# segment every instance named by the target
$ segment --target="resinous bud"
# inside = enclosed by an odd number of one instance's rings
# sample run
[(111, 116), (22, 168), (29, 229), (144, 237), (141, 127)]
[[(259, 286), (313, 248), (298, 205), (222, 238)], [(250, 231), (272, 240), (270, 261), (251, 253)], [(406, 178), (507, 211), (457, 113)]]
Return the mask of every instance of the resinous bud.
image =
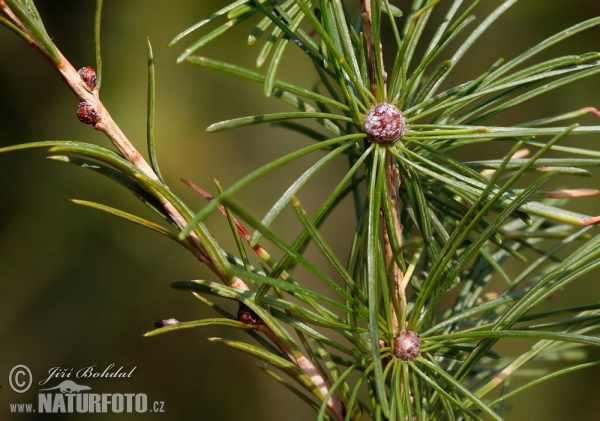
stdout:
[(92, 91), (95, 89), (97, 81), (97, 76), (95, 70), (91, 67), (87, 66), (79, 69), (78, 73), (83, 82), (86, 84), (90, 91)]
[(363, 125), (364, 131), (369, 135), (372, 140), (382, 144), (390, 144), (395, 142), (403, 136), (405, 132), (405, 119), (396, 106), (388, 103), (381, 103), (372, 108), (366, 115)]
[(85, 124), (97, 124), (97, 115), (96, 111), (92, 105), (86, 102), (81, 102), (78, 107), (77, 112), (77, 116), (80, 121)]
[(394, 339), (394, 348), (393, 352), (394, 356), (404, 361), (411, 361), (420, 355), (421, 340), (418, 334), (414, 332), (407, 330), (402, 330)]

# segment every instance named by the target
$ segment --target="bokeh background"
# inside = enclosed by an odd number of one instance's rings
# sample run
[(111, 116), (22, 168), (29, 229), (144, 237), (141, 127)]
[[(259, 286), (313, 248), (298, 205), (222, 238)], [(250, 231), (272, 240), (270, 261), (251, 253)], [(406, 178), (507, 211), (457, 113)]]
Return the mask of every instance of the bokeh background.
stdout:
[[(302, 402), (264, 375), (253, 358), (206, 341), (207, 337), (246, 338), (237, 332), (204, 328), (150, 338), (141, 337), (159, 319), (174, 317), (182, 321), (214, 316), (189, 294), (169, 288), (170, 282), (215, 277), (181, 247), (167, 239), (100, 212), (70, 204), (69, 197), (96, 201), (146, 216), (152, 216), (122, 188), (89, 171), (47, 160), (42, 149), (0, 155), (0, 419), (37, 419), (35, 415), (8, 414), (8, 403), (30, 403), (36, 398), (36, 385), (53, 367), (78, 368), (95, 365), (102, 369), (112, 363), (127, 370), (137, 367), (132, 378), (81, 381), (99, 393), (144, 392), (153, 400), (165, 401), (165, 414), (122, 415), (122, 419), (209, 420), (311, 420), (315, 414)], [(183, 176), (213, 192), (213, 177), (226, 187), (251, 170), (309, 141), (281, 129), (264, 126), (208, 135), (203, 131), (210, 123), (234, 117), (283, 110), (276, 99), (263, 99), (262, 86), (185, 64), (175, 65), (176, 56), (196, 38), (195, 34), (171, 49), (166, 46), (175, 35), (228, 2), (178, 0), (173, 2), (131, 0), (105, 2), (102, 27), (103, 75), (101, 97), (117, 122), (137, 146), (144, 151), (146, 107), (146, 35), (154, 45), (157, 80), (156, 139), (162, 171), (172, 188), (197, 210), (204, 202), (178, 180)], [(74, 117), (78, 101), (45, 61), (5, 27), (0, 27), (0, 146), (50, 139), (80, 140), (108, 146), (107, 140)], [(511, 58), (555, 32), (583, 20), (600, 15), (598, 0), (527, 0), (514, 5), (475, 46), (446, 84), (464, 82), (488, 68), (498, 57)], [(600, 412), (599, 369), (590, 369), (544, 384), (509, 401), (506, 420), (595, 420)], [(95, 1), (58, 0), (37, 2), (51, 37), (74, 66), (94, 65), (93, 24)], [(589, 79), (527, 103), (495, 120), (499, 124), (511, 124), (600, 104), (600, 78)], [(238, 198), (261, 216), (299, 173), (317, 158), (309, 156), (244, 191)], [(237, 28), (218, 45), (208, 45), (199, 54), (251, 67), (259, 48), (244, 46), (252, 23)], [(326, 196), (344, 169), (346, 160), (340, 159), (309, 184), (299, 197), (310, 211)], [(342, 254), (353, 223), (353, 210), (348, 203), (322, 226), (325, 235)], [(289, 50), (279, 76), (310, 88), (317, 81), (308, 62), (296, 51)], [(580, 281), (557, 298), (563, 305), (599, 299), (600, 291), (597, 272)], [(596, 28), (550, 50), (547, 57), (600, 50), (600, 32)], [(34, 374), (34, 389), (19, 396), (8, 386), (8, 373), (15, 364), (26, 364)], [(284, 238), (293, 239), (298, 227), (292, 212), (283, 214), (275, 226)], [(594, 216), (600, 213), (600, 200), (590, 197), (571, 204), (571, 208)], [(208, 222), (221, 244), (231, 244), (226, 225), (216, 217)], [(559, 184), (574, 187), (599, 187), (598, 180), (564, 177)], [(499, 156), (507, 145), (467, 152), (467, 158)], [(600, 145), (600, 137), (568, 139), (574, 146)], [(487, 1), (476, 14), (481, 17), (500, 1)], [(581, 123), (598, 124), (597, 118), (586, 116)], [(53, 419), (82, 419), (74, 414)], [(590, 350), (590, 358), (600, 358), (598, 350)], [(400, 8), (406, 8), (407, 1), (395, 1)], [(95, 419), (118, 419), (114, 414)]]

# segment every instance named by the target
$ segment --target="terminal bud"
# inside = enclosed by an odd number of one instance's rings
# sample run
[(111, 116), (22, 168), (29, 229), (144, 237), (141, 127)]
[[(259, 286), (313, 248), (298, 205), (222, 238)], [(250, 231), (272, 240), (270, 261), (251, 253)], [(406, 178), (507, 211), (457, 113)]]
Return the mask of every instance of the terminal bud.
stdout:
[(411, 361), (420, 355), (420, 349), (421, 343), (419, 335), (411, 331), (406, 330), (402, 330), (394, 339), (394, 348), (393, 352), (394, 356), (404, 361)]
[(390, 144), (395, 142), (405, 134), (405, 119), (396, 106), (388, 103), (381, 103), (372, 108), (367, 114), (364, 121), (363, 126), (364, 131), (375, 141), (382, 144)]

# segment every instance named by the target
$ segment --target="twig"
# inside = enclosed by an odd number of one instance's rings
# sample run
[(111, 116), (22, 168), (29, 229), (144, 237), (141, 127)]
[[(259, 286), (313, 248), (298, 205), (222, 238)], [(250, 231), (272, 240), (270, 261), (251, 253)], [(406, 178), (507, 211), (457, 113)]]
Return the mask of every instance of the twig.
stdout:
[[(329, 391), (330, 385), (328, 381), (324, 379), (311, 361), (303, 355), (298, 356), (291, 352), (279, 339), (270, 328), (263, 324), (257, 324), (257, 330), (267, 336), (284, 355), (294, 364), (309, 376), (315, 385), (325, 397)], [(338, 420), (344, 420), (344, 405), (338, 393), (335, 393), (329, 400), (327, 404), (328, 408), (333, 412)], [(187, 184), (199, 194), (209, 201), (213, 201), (214, 197), (200, 187), (188, 180), (182, 179), (183, 182)], [(234, 217), (234, 221), (239, 234), (249, 245), (251, 237), (245, 227)], [(264, 248), (258, 244), (252, 247), (259, 256), (269, 255)], [(218, 208), (222, 215), (226, 217), (225, 207), (221, 205)]]
[[(56, 47), (60, 60), (56, 61), (49, 58), (42, 48), (34, 41), (35, 39), (14, 13), (10, 9), (4, 0), (0, 0), (0, 13), (5, 16), (24, 33), (30, 37), (29, 43), (40, 52), (57, 69), (68, 86), (79, 99), (89, 105), (95, 114), (93, 122), (95, 129), (104, 133), (124, 157), (139, 169), (143, 174), (160, 183), (160, 179), (152, 168), (121, 130), (99, 98), (99, 89), (88, 85), (82, 79), (78, 72)], [(314, 384), (325, 397), (328, 393), (331, 385), (319, 372), (311, 360), (301, 354), (297, 356), (281, 342), (271, 329), (264, 325), (260, 325), (257, 329), (264, 334), (286, 355), (288, 359), (309, 376)], [(232, 278), (227, 274), (218, 270), (199, 238), (192, 232), (188, 237), (189, 242), (200, 252), (199, 260), (205, 264), (226, 283), (239, 290), (249, 290), (245, 282), (236, 277)], [(328, 407), (338, 421), (344, 420), (345, 406), (337, 392), (327, 402)], [(170, 202), (165, 201), (163, 207), (175, 224), (181, 229), (187, 226), (188, 221), (180, 214)]]
[[(361, 15), (367, 51), (368, 68), (370, 87), (371, 92), (377, 97), (378, 93), (377, 84), (377, 66), (381, 69), (384, 84), (382, 101), (386, 102), (386, 74), (384, 69), (382, 48), (380, 44), (380, 56), (376, 57), (373, 33), (371, 4), (369, 0), (361, 0)], [(392, 327), (394, 333), (398, 333), (401, 329), (398, 325), (399, 317), (396, 313), (396, 309), (392, 303), (396, 300), (400, 305), (405, 294), (406, 284), (403, 273), (394, 260), (394, 252), (391, 246), (389, 228), (384, 225), (384, 247), (386, 268), (392, 271), (391, 276), (395, 285), (389, 293), (395, 295), (391, 301)], [(387, 188), (389, 193), (392, 211), (393, 228), (399, 241), (402, 241), (402, 227), (399, 216), (400, 212), (400, 205), (398, 194), (401, 184), (401, 180), (398, 163), (394, 156), (388, 151), (386, 155), (386, 162), (385, 167)]]
[[(267, 325), (258, 325), (257, 330), (263, 333), (277, 346), (279, 350), (285, 354), (289, 360), (310, 377), (313, 383), (325, 397), (327, 395), (331, 386), (327, 380), (321, 375), (310, 359), (302, 354), (298, 356), (291, 352), (277, 337)], [(344, 421), (345, 407), (337, 391), (330, 398), (326, 404), (338, 421)]]
[[(390, 309), (392, 316), (392, 328), (395, 335), (403, 328), (398, 325), (399, 317), (393, 304), (395, 299), (401, 307), (403, 301), (402, 299), (405, 295), (406, 283), (404, 279), (404, 275), (395, 260), (394, 252), (392, 249), (387, 225), (385, 226), (384, 233), (385, 257), (386, 267), (392, 271), (392, 276), (394, 288), (389, 293), (395, 295), (390, 302)], [(401, 183), (398, 162), (392, 154), (388, 153), (386, 156), (386, 179), (392, 213), (393, 228), (401, 247), (403, 226), (400, 221), (400, 204), (398, 194)], [(401, 314), (404, 310), (400, 307)]]
[(369, 0), (361, 0), (362, 5), (361, 12), (361, 16), (367, 51), (367, 55), (370, 87), (371, 93), (375, 96), (377, 96), (377, 86), (376, 67), (374, 41), (372, 31), (371, 5)]
[[(387, 89), (385, 85), (386, 83), (387, 75), (384, 69), (382, 48), (380, 43), (380, 54), (378, 58), (376, 58), (375, 45), (375, 41), (373, 36), (372, 13), (370, 0), (361, 0), (361, 16), (367, 51), (368, 70), (370, 87), (369, 87), (372, 94), (382, 102), (387, 102)], [(383, 98), (378, 98), (377, 73), (378, 64), (381, 70), (384, 84), (383, 91)]]
[[(71, 90), (81, 101), (91, 105), (96, 114), (95, 129), (104, 133), (124, 157), (139, 169), (147, 176), (160, 183), (159, 177), (121, 130), (99, 98), (99, 89), (91, 88), (83, 82), (77, 71), (63, 55), (58, 48), (54, 46), (59, 55), (60, 59), (57, 63), (48, 57), (34, 40), (31, 45), (43, 54), (46, 59), (55, 67)], [(223, 280), (235, 288), (243, 290), (250, 290), (244, 281), (238, 278), (233, 278), (217, 269), (201, 241), (194, 232), (189, 234), (188, 240), (201, 254), (200, 260), (204, 263)], [(0, 12), (33, 40), (35, 39), (23, 24), (4, 1), (0, 0)], [(176, 225), (181, 229), (185, 228), (188, 222), (175, 208), (168, 200), (162, 206)]]

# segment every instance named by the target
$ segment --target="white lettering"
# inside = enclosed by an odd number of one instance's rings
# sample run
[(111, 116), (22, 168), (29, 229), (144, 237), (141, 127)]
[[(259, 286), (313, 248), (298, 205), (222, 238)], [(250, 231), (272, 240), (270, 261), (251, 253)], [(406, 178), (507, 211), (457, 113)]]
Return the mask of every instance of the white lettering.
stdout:
[(76, 411), (79, 413), (87, 413), (89, 409), (89, 397), (88, 399), (89, 394), (78, 394), (76, 400)]
[(53, 395), (49, 393), (43, 394), (39, 393), (41, 394), (38, 394), (38, 412), (42, 413), (47, 412), (52, 412), (52, 397)]
[(101, 412), (100, 401), (100, 395), (98, 394), (88, 394), (90, 400), (89, 403), (90, 412), (94, 412), (98, 413)]
[(53, 368), (52, 368), (48, 371), (49, 375), (48, 377), (39, 382), (39, 385), (43, 385), (45, 384), (50, 380), (54, 378), (69, 378), (71, 377), (71, 373), (73, 369), (64, 369), (60, 367), (55, 367)]
[[(120, 413), (125, 412), (130, 413), (134, 412), (141, 413), (147, 412), (148, 408), (148, 402), (146, 394), (120, 393), (111, 394), (83, 393), (38, 393), (38, 407), (37, 412), (42, 413)], [(10, 404), (10, 408), (11, 412), (35, 412), (34, 408), (25, 408), (25, 405)], [(162, 401), (161, 408), (160, 412), (162, 412)]]
[(61, 412), (64, 413), (66, 412), (66, 408), (64, 400), (64, 395), (62, 394), (55, 394), (54, 397), (54, 402), (52, 408), (52, 412), (55, 413)]
[(77, 371), (76, 376), (78, 378), (88, 378), (92, 376), (95, 365), (87, 367), (85, 367)]
[(112, 412), (115, 413), (119, 413), (123, 412), (124, 408), (124, 396), (121, 394), (114, 394), (112, 397)]
[(147, 411), (147, 396), (144, 394), (138, 394), (136, 395), (135, 406), (136, 412), (141, 413), (143, 413)]

